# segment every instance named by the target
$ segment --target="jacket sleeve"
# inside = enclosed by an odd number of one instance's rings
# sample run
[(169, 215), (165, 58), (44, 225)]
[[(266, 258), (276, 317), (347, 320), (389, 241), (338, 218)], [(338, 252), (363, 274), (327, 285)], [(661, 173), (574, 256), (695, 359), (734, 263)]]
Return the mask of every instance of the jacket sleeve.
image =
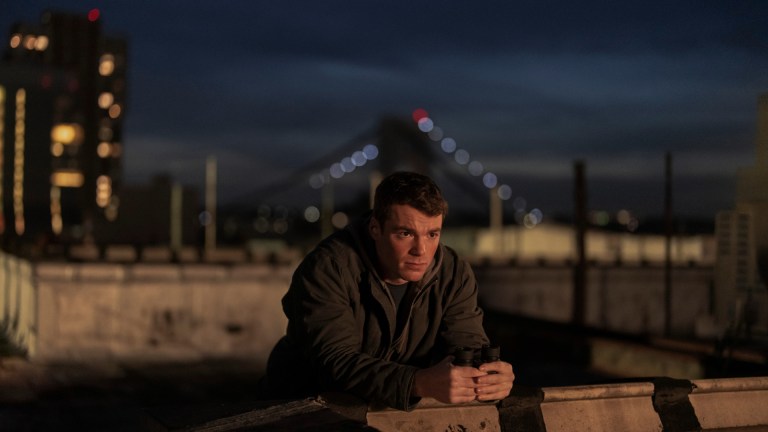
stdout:
[(304, 357), (310, 360), (312, 369), (317, 371), (320, 387), (350, 393), (374, 403), (379, 403), (399, 410), (408, 410), (413, 408), (418, 399), (410, 398), (416, 368), (377, 358), (361, 352), (360, 330), (353, 312), (351, 290), (359, 289), (357, 284), (341, 266), (326, 254), (312, 254), (307, 257), (294, 274), (284, 307), (289, 319), (289, 333), (302, 349)]
[(467, 347), (478, 348), (489, 342), (482, 324), (483, 318), (483, 312), (478, 303), (478, 284), (469, 263), (457, 258), (453, 274), (445, 290), (446, 299), (445, 300), (446, 308), (441, 325), (441, 337), (446, 349), (450, 350), (456, 347)]

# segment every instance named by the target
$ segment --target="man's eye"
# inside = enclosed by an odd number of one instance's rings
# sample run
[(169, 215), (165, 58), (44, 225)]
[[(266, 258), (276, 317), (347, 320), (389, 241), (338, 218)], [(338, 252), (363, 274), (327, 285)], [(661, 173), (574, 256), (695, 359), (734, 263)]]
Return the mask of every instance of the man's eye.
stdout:
[(429, 234), (430, 238), (438, 238), (440, 237), (440, 233), (438, 232), (434, 232)]
[(406, 231), (401, 231), (399, 234), (400, 237), (407, 237), (411, 235), (411, 233)]

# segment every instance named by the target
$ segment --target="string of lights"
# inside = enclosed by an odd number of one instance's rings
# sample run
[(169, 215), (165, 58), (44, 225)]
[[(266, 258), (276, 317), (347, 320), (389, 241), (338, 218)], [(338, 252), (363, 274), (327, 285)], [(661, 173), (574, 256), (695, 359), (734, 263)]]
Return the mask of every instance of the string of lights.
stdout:
[[(465, 166), (470, 175), (481, 178), (483, 185), (490, 190), (495, 190), (499, 199), (507, 201), (513, 198), (512, 188), (507, 184), (499, 184), (499, 176), (489, 170), (478, 160), (473, 160), (467, 150), (459, 147), (455, 139), (447, 136), (441, 127), (437, 126), (426, 110), (421, 107), (412, 112), (412, 118), (421, 132), (425, 133), (432, 141), (439, 145), (443, 152), (453, 156), (454, 161), (461, 166)], [(515, 213), (515, 220), (528, 228), (532, 228), (543, 222), (544, 216), (542, 211), (537, 208), (527, 211), (527, 201), (522, 197), (515, 197), (512, 203)]]

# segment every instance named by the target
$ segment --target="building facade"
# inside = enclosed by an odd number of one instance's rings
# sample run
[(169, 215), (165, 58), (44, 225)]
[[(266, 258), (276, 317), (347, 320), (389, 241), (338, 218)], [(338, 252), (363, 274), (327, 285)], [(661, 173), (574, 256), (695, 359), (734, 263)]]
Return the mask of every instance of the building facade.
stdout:
[(768, 93), (758, 96), (757, 130), (755, 143), (756, 153), (756, 162), (754, 166), (745, 168), (739, 171), (734, 209), (718, 213), (716, 224), (716, 233), (718, 250), (715, 271), (716, 316), (720, 323), (749, 332), (752, 327), (768, 329), (768, 293), (765, 286), (768, 281)]
[(52, 243), (76, 243), (92, 241), (96, 227), (116, 220), (119, 213), (123, 147), (123, 126), (127, 103), (127, 45), (124, 39), (103, 36), (98, 10), (93, 10), (86, 15), (51, 12), (44, 12), (39, 23), (15, 23), (8, 33), (0, 66), (0, 237), (5, 248)]

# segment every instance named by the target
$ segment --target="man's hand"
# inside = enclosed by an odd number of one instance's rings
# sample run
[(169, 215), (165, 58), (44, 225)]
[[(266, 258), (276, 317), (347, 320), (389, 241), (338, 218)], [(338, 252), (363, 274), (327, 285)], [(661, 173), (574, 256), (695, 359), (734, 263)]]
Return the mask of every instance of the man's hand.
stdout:
[[(444, 403), (467, 403), (476, 399), (478, 395), (479, 383), (475, 381), (485, 377), (487, 373), (471, 367), (456, 366), (452, 364), (453, 356), (448, 356), (442, 361), (431, 367), (417, 371), (415, 375), (412, 395), (422, 397), (430, 397)], [(482, 384), (488, 389), (495, 388), (499, 384)], [(507, 392), (511, 389), (511, 381)], [(511, 365), (508, 370), (511, 374)]]
[(485, 363), (479, 366), (479, 370), (488, 374), (480, 376), (475, 379), (477, 385), (476, 390), (477, 400), (484, 401), (500, 400), (506, 398), (511, 391), (515, 377), (511, 364), (500, 361)]

